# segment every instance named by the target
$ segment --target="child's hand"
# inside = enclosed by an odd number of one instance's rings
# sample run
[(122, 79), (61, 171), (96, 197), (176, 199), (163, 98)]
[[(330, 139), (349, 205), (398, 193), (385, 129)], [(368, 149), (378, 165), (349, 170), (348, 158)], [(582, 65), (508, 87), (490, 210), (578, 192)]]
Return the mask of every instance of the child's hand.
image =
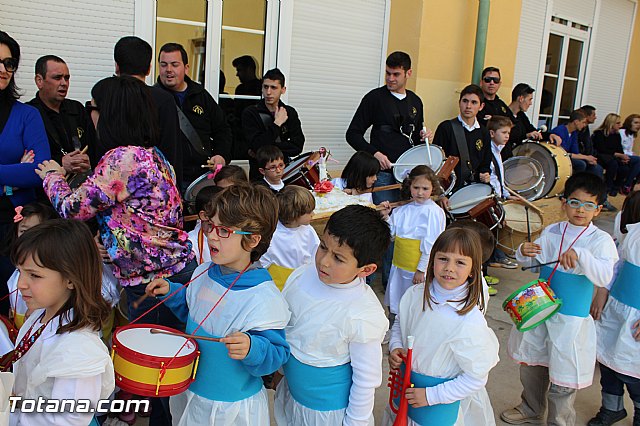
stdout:
[(534, 257), (539, 254), (541, 253), (541, 246), (535, 243), (531, 242), (524, 242), (520, 247), (520, 252), (525, 256), (530, 257)]
[(634, 337), (636, 341), (640, 341), (640, 320), (639, 320), (634, 323), (633, 328), (635, 330), (633, 333), (633, 337)]
[(425, 272), (424, 272), (417, 270), (416, 271), (414, 274), (412, 282), (414, 284), (419, 284), (424, 282), (425, 280)]
[(96, 234), (94, 237), (99, 254), (101, 258), (104, 263), (112, 263), (112, 261), (107, 251), (102, 243), (102, 241), (100, 237), (99, 232), (96, 232)]
[(401, 348), (397, 348), (392, 351), (391, 352), (388, 358), (389, 365), (391, 370), (395, 370), (399, 369), (404, 360), (407, 352), (406, 350)]
[(578, 262), (578, 256), (574, 249), (571, 249), (559, 256), (559, 262), (562, 267), (566, 269), (572, 269), (576, 267)]
[(248, 334), (241, 332), (236, 332), (232, 334), (220, 339), (220, 342), (224, 343), (228, 349), (229, 357), (233, 359), (241, 360), (245, 358), (249, 352), (251, 344), (250, 338)]
[(163, 279), (155, 279), (146, 286), (145, 293), (149, 296), (153, 296), (153, 297), (166, 295), (169, 291), (170, 287), (168, 282)]
[(406, 390), (405, 395), (409, 404), (414, 408), (424, 407), (429, 405), (426, 396), (426, 388), (415, 388), (411, 387)]
[(391, 207), (389, 202), (387, 201), (382, 201), (377, 207), (377, 209), (383, 217), (383, 218), (387, 219), (388, 218), (391, 211)]
[(353, 194), (353, 190), (350, 188), (347, 188), (343, 189), (343, 192), (349, 195), (352, 195)]
[(594, 320), (599, 320), (603, 309), (608, 297), (609, 292), (606, 288), (598, 287), (595, 295), (591, 305), (590, 313)]
[(20, 163), (33, 163), (35, 158), (35, 155), (33, 150), (25, 151), (27, 150), (25, 150), (22, 157), (20, 161)]

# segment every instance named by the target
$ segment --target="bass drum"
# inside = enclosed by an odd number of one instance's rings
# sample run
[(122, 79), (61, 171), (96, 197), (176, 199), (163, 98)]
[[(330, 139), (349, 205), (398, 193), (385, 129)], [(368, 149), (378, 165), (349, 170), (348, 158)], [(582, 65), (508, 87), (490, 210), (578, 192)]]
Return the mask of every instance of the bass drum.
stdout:
[(544, 185), (538, 198), (547, 197), (554, 197), (563, 193), (566, 181), (572, 174), (572, 169), (571, 160), (566, 151), (561, 147), (551, 143), (550, 142), (526, 142), (513, 149), (514, 155), (528, 157), (538, 161), (542, 167), (544, 175)]
[(284, 170), (282, 180), (287, 185), (296, 185), (304, 187), (308, 189), (313, 190), (316, 183), (320, 182), (319, 173), (318, 162), (320, 159), (320, 152), (307, 152), (291, 160)]
[(497, 245), (509, 255), (514, 256), (520, 244), (527, 241), (529, 231), (531, 236), (531, 241), (535, 241), (542, 231), (544, 226), (543, 217), (540, 213), (530, 208), (527, 210), (524, 205), (514, 201), (506, 201), (502, 206), (505, 213), (505, 217), (502, 228), (498, 229), (497, 240)]
[(504, 179), (506, 186), (517, 193), (521, 196), (529, 201), (535, 200), (541, 197), (541, 194), (544, 188), (544, 180), (545, 176), (542, 166), (537, 160), (527, 157), (516, 156), (508, 159), (504, 162)]

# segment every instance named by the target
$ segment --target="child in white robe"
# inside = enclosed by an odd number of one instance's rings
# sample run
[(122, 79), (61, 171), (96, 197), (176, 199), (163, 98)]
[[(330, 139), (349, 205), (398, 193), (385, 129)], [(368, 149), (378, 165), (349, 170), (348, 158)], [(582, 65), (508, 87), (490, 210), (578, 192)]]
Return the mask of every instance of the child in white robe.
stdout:
[(627, 413), (624, 407), (624, 387), (625, 384), (634, 404), (634, 424), (640, 424), (640, 292), (637, 288), (640, 284), (640, 192), (636, 191), (629, 194), (624, 203), (619, 224), (621, 234), (625, 236), (618, 248), (620, 259), (616, 266), (614, 278), (607, 288), (598, 288), (598, 295), (593, 301), (592, 314), (596, 320), (597, 350), (597, 358), (600, 365), (602, 396), (602, 404), (600, 410), (595, 417), (591, 419), (590, 424), (611, 424), (625, 418)]
[(380, 163), (373, 155), (365, 151), (358, 151), (354, 153), (345, 166), (339, 178), (335, 178), (331, 180), (335, 188), (342, 190), (353, 196), (356, 196), (365, 201), (373, 205), (372, 192), (373, 186), (377, 179), (377, 175), (380, 170)]
[(398, 305), (405, 291), (413, 285), (425, 282), (425, 274), (432, 246), (437, 237), (444, 231), (446, 224), (445, 212), (431, 199), (431, 195), (439, 195), (441, 191), (439, 181), (434, 172), (428, 166), (418, 166), (413, 168), (407, 177), (403, 180), (401, 195), (403, 199), (411, 199), (410, 203), (394, 208), (389, 219), (394, 246), (393, 259), (384, 301), (389, 308), (392, 320), (394, 315), (398, 313)]
[[(546, 405), (549, 409), (547, 422), (551, 424), (574, 424), (576, 416), (574, 402), (577, 390), (592, 385), (596, 355), (596, 333), (594, 321), (589, 314), (594, 288), (606, 286), (612, 279), (614, 263), (619, 259), (612, 237), (591, 222), (601, 211), (605, 195), (604, 182), (596, 176), (588, 173), (578, 173), (569, 178), (565, 186), (562, 207), (569, 220), (549, 225), (534, 243), (528, 242), (521, 244), (517, 251), (518, 262), (531, 265), (541, 265), (540, 277), (550, 281), (550, 286), (563, 303), (558, 312), (536, 328), (522, 332), (513, 327), (509, 340), (509, 354), (520, 365), (520, 378), (524, 388), (520, 405), (501, 414), (501, 418), (507, 423), (542, 422)], [(557, 263), (545, 266), (549, 262)]]
[(278, 223), (268, 250), (260, 259), (261, 266), (268, 270), (278, 289), (282, 290), (288, 277), (296, 268), (312, 262), (319, 243), (319, 239), (316, 232), (310, 224), (315, 206), (315, 199), (309, 190), (299, 186), (292, 185), (284, 187), (276, 196), (278, 203)]
[[(2, 357), (2, 364), (12, 363), (15, 379), (13, 394), (24, 399), (67, 400), (89, 400), (90, 409), (95, 409), (99, 400), (107, 398), (113, 392), (115, 381), (112, 361), (98, 334), (103, 321), (107, 318), (110, 308), (101, 295), (101, 262), (95, 242), (88, 227), (84, 223), (72, 220), (54, 219), (41, 224), (25, 232), (12, 249), (11, 260), (17, 265), (20, 272), (18, 287), (28, 308), (33, 311), (20, 330), (15, 350)], [(61, 413), (41, 412), (22, 412), (18, 410), (10, 414), (11, 425), (47, 425), (58, 424), (83, 426), (98, 424), (92, 412), (65, 412)]]
[(378, 261), (390, 243), (389, 227), (378, 212), (367, 207), (352, 204), (331, 215), (325, 228), (313, 264), (302, 266), (289, 277), (283, 292), (291, 310), (291, 319), (286, 329), (287, 340), (291, 348), (291, 358), (284, 366), (284, 377), (277, 386), (274, 407), (274, 414), (278, 426), (309, 426), (373, 425), (374, 390), (382, 383), (382, 340), (389, 326), (383, 309), (372, 289), (365, 283), (365, 277), (374, 272)]
[[(488, 326), (482, 312), (485, 303), (481, 280), (482, 250), (477, 232), (463, 228), (450, 228), (440, 235), (433, 246), (428, 267), (427, 282), (411, 287), (405, 294), (400, 303), (400, 309), (391, 333), (389, 363), (391, 369), (407, 368), (403, 363), (409, 335), (414, 337), (413, 360), (411, 367), (411, 381), (415, 386), (404, 391), (408, 402), (408, 425), (436, 425), (466, 424), (466, 418), (460, 410), (460, 402), (475, 395), (488, 406), (486, 412), (492, 409), (486, 392), (480, 392), (485, 387), (490, 370), (497, 364), (499, 344), (496, 336)], [(385, 411), (383, 424), (392, 424), (396, 416), (388, 406)], [(394, 403), (399, 404), (400, 397)]]
[(286, 302), (266, 271), (256, 262), (267, 249), (276, 225), (277, 201), (267, 188), (247, 185), (235, 185), (222, 190), (206, 208), (207, 220), (202, 221), (213, 262), (201, 265), (194, 271), (192, 282), (186, 289), (182, 285), (162, 280), (155, 280), (147, 285), (146, 294), (166, 297), (166, 303), (175, 315), (186, 323), (186, 332), (209, 337), (220, 338), (219, 342), (199, 340), (200, 360), (195, 380), (186, 392), (170, 398), (171, 415), (175, 425), (269, 425), (269, 416), (267, 394), (261, 377), (277, 370), (289, 358), (289, 348), (283, 331), (290, 317)]
[(194, 228), (188, 233), (188, 237), (192, 244), (192, 251), (194, 252), (196, 262), (200, 265), (211, 261), (211, 257), (206, 236), (202, 227), (201, 222), (206, 216), (205, 207), (212, 201), (216, 194), (223, 189), (217, 186), (208, 186), (201, 189), (196, 196), (195, 204), (195, 208), (198, 213), (198, 219)]

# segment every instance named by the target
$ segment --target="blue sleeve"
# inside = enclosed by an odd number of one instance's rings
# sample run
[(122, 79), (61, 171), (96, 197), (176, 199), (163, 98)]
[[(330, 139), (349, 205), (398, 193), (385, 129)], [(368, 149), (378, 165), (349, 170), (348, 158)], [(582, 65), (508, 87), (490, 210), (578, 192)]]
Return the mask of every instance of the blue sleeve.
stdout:
[(579, 154), (581, 152), (579, 151), (578, 136), (577, 131), (574, 131), (569, 137), (569, 144), (568, 149), (565, 150), (569, 153), (575, 154)]
[(279, 369), (283, 364), (287, 362), (290, 355), (290, 348), (285, 338), (285, 333), (284, 329), (271, 329), (267, 330), (259, 331), (252, 330), (248, 331), (251, 342), (250, 350), (246, 357), (242, 362), (252, 376), (262, 376), (270, 374)]
[[(163, 300), (168, 299), (164, 303), (174, 314), (178, 319), (184, 323), (187, 323), (189, 311), (186, 299), (187, 287), (183, 287), (183, 285), (179, 283), (175, 283), (167, 280), (170, 286), (169, 292), (163, 296), (158, 296), (158, 299)], [(177, 291), (177, 293), (169, 298), (167, 297)]]

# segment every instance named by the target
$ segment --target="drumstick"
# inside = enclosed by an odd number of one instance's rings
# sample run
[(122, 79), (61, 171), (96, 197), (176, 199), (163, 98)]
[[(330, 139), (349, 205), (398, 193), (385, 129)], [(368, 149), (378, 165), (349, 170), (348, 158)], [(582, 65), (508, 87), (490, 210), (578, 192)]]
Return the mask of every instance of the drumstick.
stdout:
[(392, 167), (395, 166), (411, 166), (413, 167), (423, 165), (427, 165), (423, 163), (390, 163)]
[(492, 198), (496, 195), (491, 194), (486, 196), (480, 197), (474, 199), (463, 201), (455, 205), (450, 205), (449, 210), (454, 210), (471, 205), (473, 205), (490, 198)]
[(530, 242), (531, 242), (531, 231), (529, 217), (529, 206), (527, 205), (524, 206), (525, 210), (526, 217), (527, 233), (527, 241)]
[(517, 198), (521, 201), (526, 205), (532, 208), (539, 213), (542, 214), (542, 212), (539, 208), (517, 193), (509, 188), (509, 187), (505, 185), (505, 187), (511, 195), (515, 196)]
[(400, 189), (402, 186), (402, 184), (398, 183), (399, 184), (383, 185), (385, 186), (375, 187), (371, 188), (368, 192), (377, 192), (381, 191), (390, 190)]
[(139, 309), (138, 308), (143, 301), (149, 296), (146, 293), (132, 303), (132, 307), (135, 309)]
[(206, 336), (202, 336), (190, 334), (174, 332), (158, 329), (153, 328), (149, 330), (151, 334), (163, 334), (170, 335), (187, 338), (217, 342), (220, 342), (220, 338), (215, 338)]
[(546, 266), (558, 263), (559, 261), (560, 260), (557, 260), (549, 262), (546, 263), (529, 266), (525, 266), (521, 267), (521, 270), (524, 271), (535, 268), (543, 266)]
[[(408, 204), (413, 201), (411, 200), (403, 200), (395, 202), (390, 202), (389, 204), (389, 208), (391, 209)], [(385, 207), (381, 205), (378, 205), (374, 208), (378, 211), (384, 210), (386, 208)]]
[(183, 221), (186, 222), (194, 221), (199, 219), (199, 216), (197, 215), (187, 215), (189, 216), (184, 216)]
[(87, 144), (80, 152), (82, 154), (86, 154), (86, 151), (87, 153), (89, 147), (88, 146)]

